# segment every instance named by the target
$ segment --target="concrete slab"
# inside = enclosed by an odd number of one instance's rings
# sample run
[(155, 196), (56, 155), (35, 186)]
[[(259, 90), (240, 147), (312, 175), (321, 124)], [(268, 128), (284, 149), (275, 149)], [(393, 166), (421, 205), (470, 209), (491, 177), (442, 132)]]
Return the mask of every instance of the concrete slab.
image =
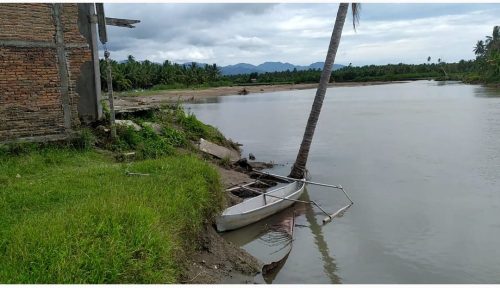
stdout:
[(200, 143), (198, 147), (200, 150), (204, 152), (214, 156), (221, 159), (228, 157), (231, 162), (235, 162), (239, 160), (240, 158), (240, 154), (236, 151), (216, 144), (206, 140), (202, 138), (200, 138)]
[(115, 124), (121, 126), (132, 127), (135, 131), (139, 131), (143, 128), (131, 120), (115, 120)]

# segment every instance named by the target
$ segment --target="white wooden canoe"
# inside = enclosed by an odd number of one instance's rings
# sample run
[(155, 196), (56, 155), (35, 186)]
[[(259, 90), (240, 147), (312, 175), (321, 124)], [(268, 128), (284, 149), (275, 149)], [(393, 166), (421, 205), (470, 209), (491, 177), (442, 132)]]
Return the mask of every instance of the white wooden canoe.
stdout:
[[(294, 204), (294, 201), (289, 200), (297, 200), (302, 194), (306, 183), (299, 181), (295, 181), (284, 186), (267, 192), (266, 193), (249, 199), (228, 208), (216, 219), (217, 230), (221, 232), (239, 228), (261, 220), (278, 212)], [(281, 197), (280, 198), (272, 197), (273, 196)]]

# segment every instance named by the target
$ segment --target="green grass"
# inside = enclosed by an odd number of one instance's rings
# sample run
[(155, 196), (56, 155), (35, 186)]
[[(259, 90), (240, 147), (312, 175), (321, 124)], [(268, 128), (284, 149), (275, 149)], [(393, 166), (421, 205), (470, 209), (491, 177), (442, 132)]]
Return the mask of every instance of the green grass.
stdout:
[(133, 150), (137, 152), (136, 159), (152, 159), (175, 154), (174, 145), (177, 143), (171, 143), (168, 137), (169, 135), (156, 135), (150, 127), (144, 126), (139, 132), (130, 127), (118, 126), (117, 131), (118, 138), (112, 143), (110, 148), (116, 151), (126, 151)]
[[(131, 163), (116, 163), (108, 156), (89, 150), (43, 148), (36, 151), (20, 151), (18, 156), (11, 156), (8, 152), (0, 156), (0, 283), (172, 283), (178, 281), (185, 260), (197, 244), (197, 238), (206, 220), (214, 216), (224, 202), (217, 172), (208, 164), (193, 156), (172, 155)], [(151, 176), (126, 176), (125, 171), (147, 173)]]
[(166, 145), (179, 148), (192, 149), (192, 143), (196, 143), (202, 138), (223, 146), (237, 150), (239, 149), (238, 145), (227, 138), (216, 128), (210, 125), (205, 124), (199, 120), (194, 114), (186, 113), (182, 107), (178, 105), (169, 105), (142, 118), (136, 117), (130, 117), (130, 120), (140, 124), (141, 122), (148, 121), (155, 122), (161, 125), (163, 129), (163, 134), (158, 136), (153, 133), (151, 129), (146, 128), (138, 132), (128, 128), (122, 128), (117, 131), (120, 139), (116, 146), (122, 148), (122, 150), (131, 149), (137, 149), (138, 143), (146, 144), (149, 142), (153, 142), (159, 145), (158, 141), (165, 141), (165, 152), (168, 147)]

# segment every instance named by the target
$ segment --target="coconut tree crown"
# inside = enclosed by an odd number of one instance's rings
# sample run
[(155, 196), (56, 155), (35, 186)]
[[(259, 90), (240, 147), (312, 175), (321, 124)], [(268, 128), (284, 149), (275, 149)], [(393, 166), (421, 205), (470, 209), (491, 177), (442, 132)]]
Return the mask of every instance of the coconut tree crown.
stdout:
[(483, 40), (479, 40), (473, 50), (474, 54), (479, 56), (483, 55), (485, 52), (485, 46)]

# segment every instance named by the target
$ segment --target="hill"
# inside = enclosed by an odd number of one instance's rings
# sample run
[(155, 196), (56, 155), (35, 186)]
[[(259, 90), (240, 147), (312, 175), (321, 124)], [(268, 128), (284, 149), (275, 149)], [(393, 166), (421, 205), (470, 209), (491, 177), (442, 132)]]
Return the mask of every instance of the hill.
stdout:
[[(318, 69), (322, 69), (325, 62), (316, 62), (311, 64), (307, 66), (295, 65), (290, 63), (276, 62), (265, 62), (258, 65), (254, 65), (246, 63), (239, 63), (234, 65), (230, 65), (221, 67), (222, 75), (232, 75), (256, 73), (275, 72), (279, 72), (288, 70), (292, 71), (295, 69), (299, 70)], [(345, 65), (334, 64), (334, 71), (343, 67)]]

